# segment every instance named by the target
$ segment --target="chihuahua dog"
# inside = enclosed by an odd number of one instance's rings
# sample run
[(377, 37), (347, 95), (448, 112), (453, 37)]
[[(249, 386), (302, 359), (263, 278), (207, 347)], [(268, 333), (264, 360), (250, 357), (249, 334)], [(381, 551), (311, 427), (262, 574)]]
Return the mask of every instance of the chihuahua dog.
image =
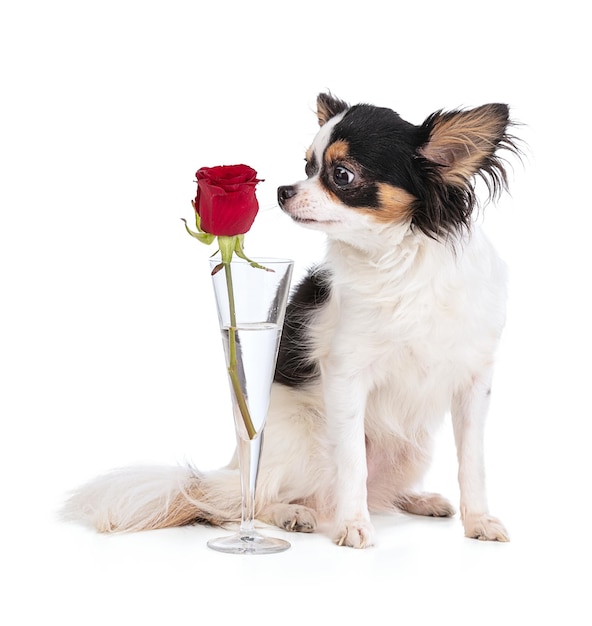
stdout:
[[(506, 268), (472, 217), (477, 205), (475, 181), (482, 178), (492, 199), (508, 186), (501, 150), (519, 154), (506, 104), (489, 104), (472, 109), (434, 112), (419, 126), (405, 121), (394, 111), (365, 104), (351, 106), (327, 93), (317, 97), (319, 131), (306, 154), (306, 180), (277, 189), (279, 206), (298, 224), (327, 233), (327, 255), (293, 291), (286, 315), (269, 412), (257, 488), (257, 519), (293, 531), (312, 532), (323, 523), (337, 544), (359, 548), (370, 546), (375, 538), (370, 513), (398, 509), (417, 515), (452, 516), (456, 510), (443, 496), (416, 490), (429, 465), (435, 433), (447, 413), (451, 412), (459, 464), (460, 512), (466, 537), (506, 542), (508, 534), (501, 522), (489, 513), (484, 479), (483, 440), (496, 348), (505, 322)], [(241, 502), (237, 455), (226, 468), (204, 473), (190, 467), (122, 469), (96, 479), (75, 492), (64, 509), (68, 517), (87, 521), (103, 532), (141, 530), (204, 522), (221, 526), (241, 519)]]

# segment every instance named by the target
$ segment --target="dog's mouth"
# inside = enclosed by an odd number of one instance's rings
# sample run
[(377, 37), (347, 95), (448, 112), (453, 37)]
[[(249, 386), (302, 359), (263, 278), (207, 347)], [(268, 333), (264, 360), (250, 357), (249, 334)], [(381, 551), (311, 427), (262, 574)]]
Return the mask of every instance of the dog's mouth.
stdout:
[(299, 216), (293, 215), (289, 216), (296, 222), (303, 225), (326, 225), (339, 223), (335, 220), (319, 220), (311, 218), (307, 218)]

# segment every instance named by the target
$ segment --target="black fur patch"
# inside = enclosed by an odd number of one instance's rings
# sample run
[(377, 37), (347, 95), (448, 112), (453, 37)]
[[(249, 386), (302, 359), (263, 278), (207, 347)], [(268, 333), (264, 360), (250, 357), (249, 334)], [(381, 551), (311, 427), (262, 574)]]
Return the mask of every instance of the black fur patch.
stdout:
[(313, 268), (294, 290), (287, 308), (279, 351), (275, 375), (275, 381), (291, 387), (298, 387), (314, 381), (319, 375), (318, 364), (311, 359), (307, 333), (311, 318), (327, 300), (330, 294), (330, 275), (327, 269), (321, 268)]
[[(419, 127), (407, 122), (391, 109), (362, 104), (350, 108), (344, 117), (332, 130), (331, 143), (342, 140), (347, 143), (349, 151), (348, 157), (359, 166), (360, 181), (350, 189), (336, 190), (340, 198), (348, 206), (378, 207), (376, 183), (380, 182), (404, 189), (413, 195), (417, 193), (414, 168), (414, 162), (417, 148), (425, 141), (426, 133)], [(329, 184), (327, 172), (324, 184)]]
[[(477, 203), (473, 175), (483, 177), (493, 200), (506, 186), (506, 174), (503, 161), (494, 151), (499, 148), (520, 155), (515, 138), (506, 132), (510, 125), (507, 105), (487, 105), (488, 114), (499, 118), (498, 135), (491, 138), (491, 151), (485, 154), (475, 170), (459, 184), (458, 180), (451, 182), (447, 176), (447, 165), (427, 160), (419, 150), (428, 143), (438, 116), (455, 115), (459, 112), (444, 114), (438, 112), (431, 116), (420, 126), (407, 122), (391, 109), (363, 104), (351, 107), (332, 130), (331, 142), (344, 141), (348, 146), (347, 159), (358, 165), (357, 181), (349, 187), (337, 188), (331, 181), (331, 172), (322, 171), (323, 182), (344, 204), (354, 207), (379, 208), (375, 183), (384, 183), (403, 189), (416, 198), (412, 208), (412, 225), (430, 237), (447, 239), (449, 235), (470, 227), (471, 215)], [(471, 147), (469, 138), (467, 148)]]

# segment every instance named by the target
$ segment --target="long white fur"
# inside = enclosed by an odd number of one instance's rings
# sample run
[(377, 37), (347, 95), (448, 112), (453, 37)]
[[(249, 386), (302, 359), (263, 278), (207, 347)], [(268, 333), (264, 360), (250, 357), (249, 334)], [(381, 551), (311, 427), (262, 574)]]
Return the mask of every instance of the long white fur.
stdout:
[[(332, 276), (330, 299), (311, 321), (311, 345), (322, 369), (319, 382), (300, 390), (274, 384), (257, 493), (258, 518), (291, 529), (310, 531), (327, 519), (335, 542), (354, 547), (370, 546), (375, 538), (369, 511), (397, 507), (423, 515), (452, 515), (455, 509), (437, 494), (416, 493), (414, 489), (430, 463), (433, 438), (446, 413), (451, 410), (458, 453), (461, 514), (467, 536), (506, 541), (507, 533), (500, 521), (489, 514), (485, 489), (482, 444), (495, 351), (505, 320), (506, 268), (477, 224), (448, 246), (410, 228), (410, 223), (378, 224), (366, 213), (349, 210), (333, 202), (321, 186), (318, 175), (298, 184), (298, 193), (286, 209), (295, 219), (316, 220), (307, 224), (329, 235), (325, 264)], [(198, 518), (210, 514), (220, 522), (236, 519), (241, 501), (235, 461), (229, 467), (203, 476), (189, 469), (128, 470), (92, 483), (75, 494), (68, 506), (68, 516), (82, 518), (104, 531), (158, 527), (172, 499), (183, 493)], [(321, 156), (336, 118), (322, 127), (312, 148)]]
[(191, 472), (190, 468), (178, 467), (174, 468), (154, 466), (140, 466), (136, 468), (123, 468), (98, 477), (86, 484), (84, 489), (77, 492), (71, 497), (62, 512), (64, 518), (86, 522), (94, 526), (101, 532), (110, 532), (121, 528), (132, 532), (151, 527), (158, 527), (171, 503), (181, 490)]

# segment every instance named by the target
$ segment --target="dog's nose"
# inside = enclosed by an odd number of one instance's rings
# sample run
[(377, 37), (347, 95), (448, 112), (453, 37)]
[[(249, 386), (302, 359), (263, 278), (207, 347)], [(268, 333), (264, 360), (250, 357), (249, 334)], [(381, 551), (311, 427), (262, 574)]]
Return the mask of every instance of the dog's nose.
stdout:
[(279, 205), (283, 207), (285, 202), (294, 196), (297, 192), (295, 186), (280, 186), (277, 193), (278, 201)]

